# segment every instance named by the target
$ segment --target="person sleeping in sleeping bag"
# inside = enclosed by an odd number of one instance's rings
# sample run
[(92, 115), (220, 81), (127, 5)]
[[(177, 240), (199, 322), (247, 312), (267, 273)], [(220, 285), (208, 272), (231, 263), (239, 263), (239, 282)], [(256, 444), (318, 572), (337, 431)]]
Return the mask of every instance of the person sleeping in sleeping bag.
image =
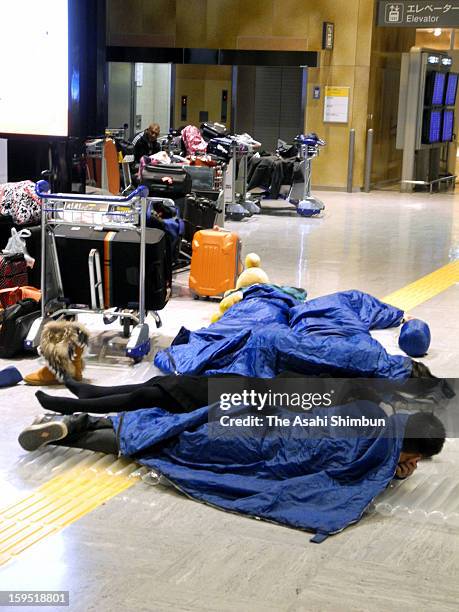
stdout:
[(155, 358), (155, 365), (166, 374), (203, 375), (229, 374), (263, 378), (272, 378), (284, 371), (296, 372), (308, 376), (327, 374), (334, 377), (348, 378), (352, 377), (381, 378), (401, 381), (426, 372), (422, 366), (405, 355), (390, 355), (380, 343), (371, 336), (371, 330), (381, 329), (399, 326), (404, 318), (404, 312), (368, 294), (354, 290), (337, 293), (302, 302), (284, 288), (271, 285), (255, 285), (244, 290), (244, 299), (231, 307), (219, 321), (197, 331), (181, 330), (169, 348), (158, 353)]
[[(34, 451), (48, 443), (128, 456), (148, 467), (190, 497), (226, 510), (313, 532), (319, 539), (338, 532), (360, 519), (374, 498), (383, 491), (394, 477), (405, 478), (413, 473), (421, 459), (431, 457), (441, 452), (445, 438), (445, 430), (438, 418), (431, 413), (399, 414), (388, 416), (374, 402), (357, 401), (341, 406), (314, 409), (304, 414), (317, 421), (317, 426), (301, 429), (299, 434), (295, 427), (263, 426), (260, 430), (242, 433), (235, 427), (230, 431), (218, 421), (211, 421), (211, 408), (206, 407), (182, 414), (172, 413), (160, 408), (153, 408), (124, 413), (109, 417), (96, 417), (84, 413), (70, 416), (44, 416), (23, 430), (19, 436), (19, 443), (25, 450)], [(242, 414), (240, 407), (233, 407), (228, 415), (236, 418)], [(292, 412), (281, 409), (277, 412), (281, 417), (292, 416)], [(334, 419), (348, 419), (345, 424), (332, 425)], [(368, 420), (362, 423), (362, 414)]]

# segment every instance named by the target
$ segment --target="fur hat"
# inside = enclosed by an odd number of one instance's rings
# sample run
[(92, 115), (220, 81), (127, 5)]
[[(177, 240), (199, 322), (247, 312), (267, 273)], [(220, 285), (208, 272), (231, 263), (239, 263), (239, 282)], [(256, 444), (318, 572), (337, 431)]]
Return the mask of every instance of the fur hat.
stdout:
[(47, 362), (48, 367), (59, 380), (63, 380), (65, 376), (75, 377), (76, 371), (76, 367), (74, 361), (77, 355), (81, 355), (89, 340), (89, 333), (85, 327), (79, 323), (66, 321), (50, 321), (44, 327), (41, 337), (39, 352)]

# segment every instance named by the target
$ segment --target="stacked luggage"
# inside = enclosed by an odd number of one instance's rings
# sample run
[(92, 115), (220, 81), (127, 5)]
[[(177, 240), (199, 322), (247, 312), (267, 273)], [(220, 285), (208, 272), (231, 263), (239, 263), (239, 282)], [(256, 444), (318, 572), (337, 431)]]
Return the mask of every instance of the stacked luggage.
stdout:
[[(140, 237), (137, 231), (130, 229), (103, 229), (92, 226), (80, 226), (76, 232), (74, 227), (66, 225), (57, 225), (54, 229), (54, 236), (65, 299), (73, 305), (91, 305), (91, 290), (88, 274), (88, 254), (94, 249), (98, 252), (101, 264), (105, 308), (138, 308), (139, 274), (139, 253)], [(153, 311), (163, 309), (167, 303), (170, 293), (172, 278), (172, 266), (164, 232), (158, 229), (146, 228), (146, 240), (145, 309)]]
[(172, 164), (144, 164), (141, 169), (141, 184), (148, 187), (150, 197), (169, 198), (175, 201), (176, 200), (184, 197), (191, 192), (192, 181), (190, 176), (186, 171), (184, 165)]

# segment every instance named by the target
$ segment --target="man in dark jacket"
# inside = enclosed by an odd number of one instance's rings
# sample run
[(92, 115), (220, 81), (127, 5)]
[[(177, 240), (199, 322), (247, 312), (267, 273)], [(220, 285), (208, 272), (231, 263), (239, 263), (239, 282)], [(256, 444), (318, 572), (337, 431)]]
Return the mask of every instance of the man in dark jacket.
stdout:
[(157, 140), (160, 134), (160, 127), (158, 123), (152, 123), (143, 131), (138, 133), (133, 140), (135, 162), (140, 162), (140, 159), (144, 156), (149, 156), (158, 153), (161, 149), (160, 145)]

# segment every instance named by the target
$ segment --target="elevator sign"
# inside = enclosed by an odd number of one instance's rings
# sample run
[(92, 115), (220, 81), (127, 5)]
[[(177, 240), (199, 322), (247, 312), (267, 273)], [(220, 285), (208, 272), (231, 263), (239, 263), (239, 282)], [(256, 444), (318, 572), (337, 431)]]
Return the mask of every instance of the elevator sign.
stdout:
[(401, 2), (392, 2), (385, 0), (380, 0), (378, 7), (377, 25), (384, 27), (443, 28), (459, 27), (459, 0), (427, 0), (415, 2), (409, 0)]

